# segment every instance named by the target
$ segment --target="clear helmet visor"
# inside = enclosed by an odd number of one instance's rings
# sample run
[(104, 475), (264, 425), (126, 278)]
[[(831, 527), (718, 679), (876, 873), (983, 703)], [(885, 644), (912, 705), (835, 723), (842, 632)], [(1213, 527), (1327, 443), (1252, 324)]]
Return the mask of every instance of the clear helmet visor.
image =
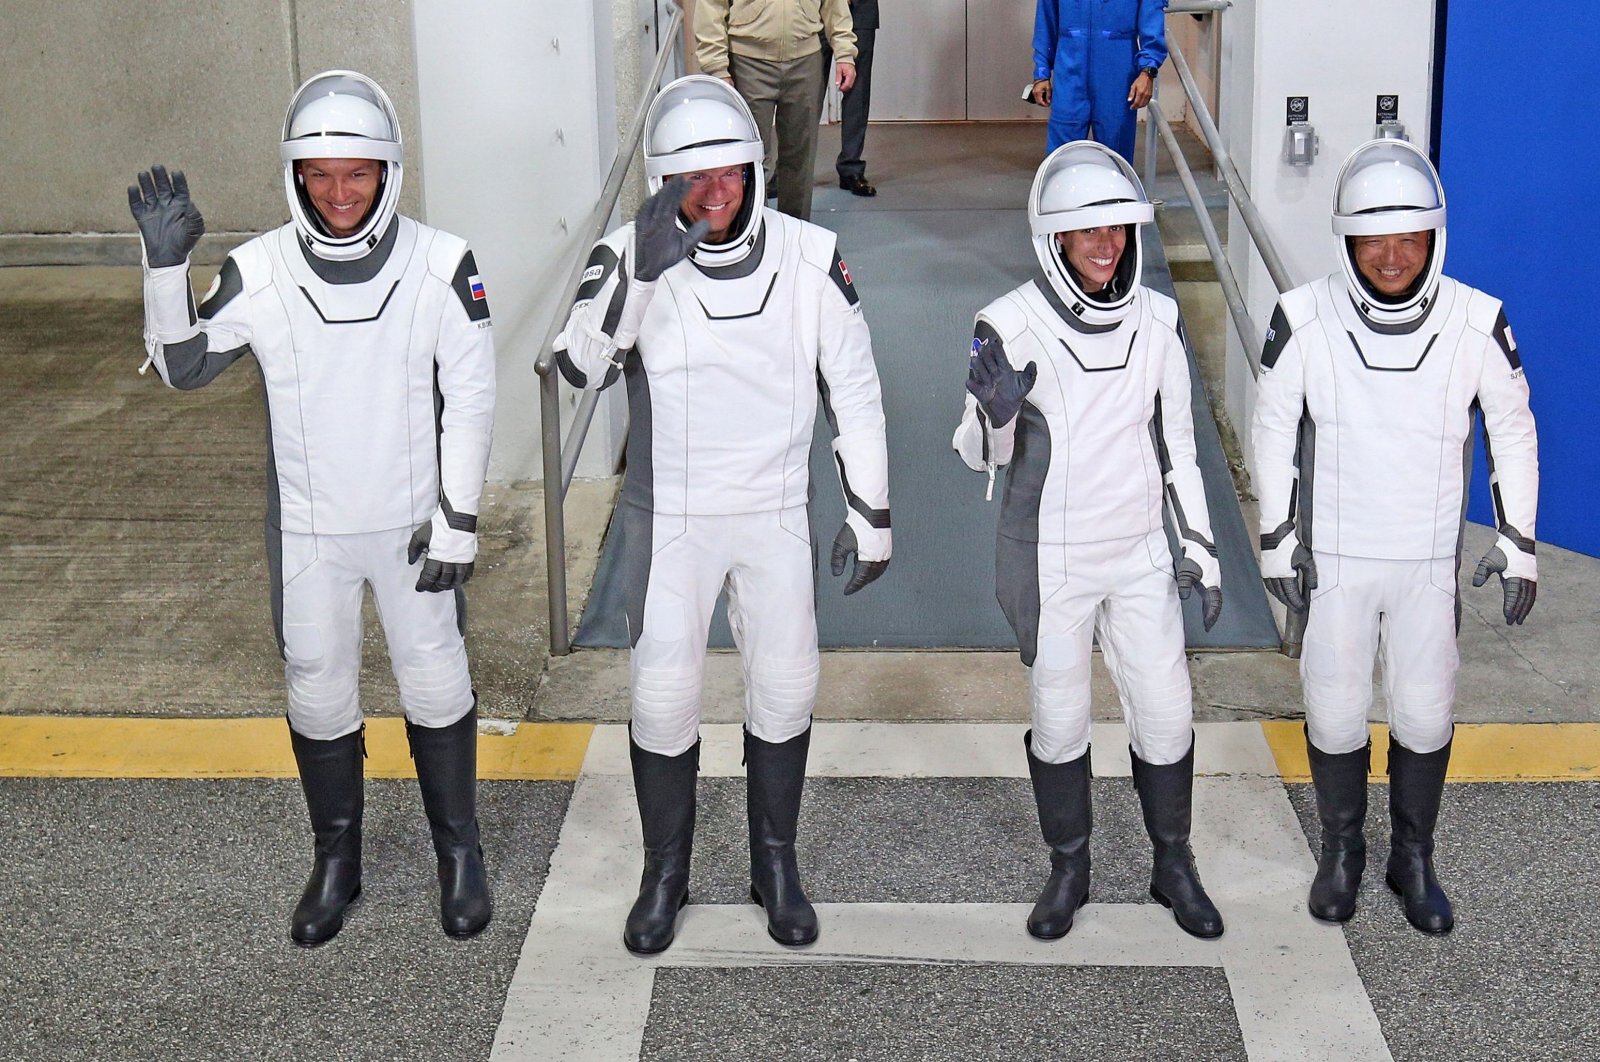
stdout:
[[(1040, 165), (1030, 192), (1028, 209), (1036, 256), (1048, 282), (1072, 313), (1091, 325), (1115, 324), (1129, 313), (1143, 272), (1140, 227), (1154, 220), (1154, 210), (1135, 171), (1128, 162), (1103, 145), (1089, 141), (1077, 141), (1059, 147)], [(1111, 282), (1090, 293), (1065, 257), (1056, 234), (1120, 225), (1126, 229), (1126, 241)]]
[[(1380, 324), (1402, 325), (1416, 320), (1426, 313), (1437, 293), (1444, 258), (1447, 214), (1443, 186), (1429, 158), (1412, 143), (1394, 139), (1377, 139), (1358, 146), (1346, 160), (1335, 180), (1332, 229), (1338, 240), (1338, 253), (1350, 292), (1361, 312)], [(1428, 258), (1414, 282), (1398, 293), (1383, 292), (1363, 272), (1357, 260), (1358, 240), (1420, 232), (1428, 233)]]
[(647, 112), (644, 145), (645, 168), (650, 191), (654, 193), (672, 176), (744, 165), (751, 173), (744, 186), (744, 201), (723, 243), (701, 243), (692, 256), (705, 265), (729, 265), (746, 257), (754, 246), (761, 225), (765, 191), (762, 163), (764, 149), (758, 128), (745, 100), (723, 79), (702, 75), (690, 75), (673, 81), (660, 92)]
[[(338, 70), (312, 76), (297, 90), (286, 112), (279, 155), (284, 167), (285, 191), (292, 217), (308, 247), (319, 256), (333, 260), (347, 260), (363, 256), (374, 247), (396, 212), (403, 173), (403, 144), (398, 115), (388, 96), (375, 81), (357, 72)], [(298, 166), (307, 159), (372, 159), (381, 164), (380, 184), (367, 213), (354, 232), (335, 236), (308, 197)]]

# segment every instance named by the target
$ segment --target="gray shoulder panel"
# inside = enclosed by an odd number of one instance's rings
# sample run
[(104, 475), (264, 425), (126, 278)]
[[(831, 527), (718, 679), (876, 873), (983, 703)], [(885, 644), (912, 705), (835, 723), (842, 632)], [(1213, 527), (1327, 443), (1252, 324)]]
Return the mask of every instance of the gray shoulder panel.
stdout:
[(198, 319), (203, 320), (210, 320), (224, 307), (244, 289), (241, 271), (232, 254), (225, 261), (212, 288), (198, 308)]
[(451, 286), (470, 320), (476, 322), (489, 319), (490, 313), (485, 287), (478, 272), (473, 253), (468, 249), (463, 255), (455, 271)]
[(1261, 369), (1266, 370), (1273, 368), (1292, 335), (1292, 329), (1284, 307), (1280, 301), (1275, 307), (1266, 335), (1260, 361)]

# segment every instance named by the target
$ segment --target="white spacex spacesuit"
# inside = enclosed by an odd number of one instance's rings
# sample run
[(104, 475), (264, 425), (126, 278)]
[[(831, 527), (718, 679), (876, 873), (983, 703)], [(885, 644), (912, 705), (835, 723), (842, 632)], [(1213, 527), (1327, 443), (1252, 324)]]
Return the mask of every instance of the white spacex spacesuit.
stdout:
[[(705, 648), (713, 606), (726, 588), (730, 623), (743, 660), (746, 691), (746, 757), (749, 768), (753, 892), (768, 909), (769, 933), (786, 945), (814, 941), (817, 921), (796, 877), (793, 841), (819, 671), (812, 546), (806, 508), (810, 488), (808, 458), (820, 388), (847, 507), (846, 524), (834, 545), (834, 573), (841, 574), (847, 553), (857, 553), (849, 594), (882, 572), (891, 552), (884, 414), (867, 324), (832, 232), (763, 207), (760, 136), (742, 99), (720, 79), (692, 75), (664, 88), (647, 117), (646, 166), (654, 194), (635, 220), (597, 243), (557, 349), (560, 371), (575, 387), (602, 388), (624, 378), (630, 407), (625, 480), (618, 509), (626, 544), (623, 566), (632, 654), (631, 748), (647, 856), (640, 896), (623, 937), (631, 951), (650, 954), (669, 946), (686, 889)], [(742, 204), (718, 243), (703, 242), (704, 220), (685, 233), (678, 211), (692, 179), (726, 178), (742, 183)]]
[[(978, 313), (965, 409), (952, 443), (968, 467), (994, 475), (996, 466), (1009, 465), (996, 548), (997, 598), (1016, 636), (1029, 677), (1033, 727), (1024, 738), (1042, 833), (1052, 852), (1052, 872), (1026, 923), (1031, 935), (1048, 940), (1066, 935), (1089, 889), (1091, 654), (1096, 633), (1122, 704), (1129, 734), (1134, 780), (1155, 854), (1150, 891), (1189, 933), (1211, 939), (1223, 933), (1223, 921), (1200, 883), (1189, 844), (1193, 767), (1192, 705), (1179, 596), (1201, 589), (1208, 630), (1221, 611), (1220, 575), (1194, 443), (1188, 361), (1174, 300), (1142, 286), (1139, 226), (1153, 221), (1153, 208), (1128, 163), (1100, 144), (1080, 140), (1058, 148), (1041, 164), (1029, 195), (1029, 217), (1042, 277), (1001, 297)], [(1104, 273), (1094, 283), (1079, 273), (1068, 247), (1092, 246)], [(1166, 502), (1184, 555), (1175, 572), (1162, 519)]]
[[(1168, 765), (1183, 757), (1191, 741), (1191, 696), (1173, 566), (1163, 524), (1163, 501), (1170, 505), (1183, 555), (1197, 567), (1202, 586), (1220, 587), (1220, 576), (1195, 449), (1188, 364), (1174, 300), (1138, 284), (1141, 253), (1134, 235), (1123, 256), (1127, 277), (1114, 306), (1075, 291), (1077, 282), (1050, 243), (1057, 230), (1149, 220), (1149, 203), (1123, 202), (1085, 209), (1070, 219), (1044, 208), (1035, 211), (1035, 240), (1046, 279), (1030, 281), (985, 307), (977, 316), (977, 340), (998, 336), (1013, 367), (1037, 364), (1039, 374), (1017, 417), (997, 428), (990, 425), (971, 393), (952, 444), (970, 468), (992, 473), (1008, 464), (996, 559), (997, 595), (1019, 642), (1032, 693), (1034, 755), (1051, 764), (1078, 758), (1088, 747), (1090, 727), (1090, 653), (1097, 628), (1106, 662), (1121, 696), (1132, 745), (1149, 762)], [(1058, 161), (1058, 171), (1080, 162), (1081, 150)], [(1035, 200), (1047, 176), (1041, 168)]]
[[(1473, 580), (1477, 586), (1495, 571), (1504, 577), (1506, 622), (1520, 622), (1532, 605), (1537, 578), (1534, 539), (1538, 470), (1536, 434), (1520, 357), (1499, 300), (1442, 275), (1446, 226), (1444, 191), (1427, 156), (1406, 141), (1378, 139), (1356, 148), (1337, 176), (1333, 220), (1343, 270), (1282, 295), (1263, 347), (1253, 435), (1261, 519), (1262, 572), (1269, 589), (1292, 609), (1308, 609), (1301, 659), (1307, 742), (1324, 840), (1308, 906), (1316, 917), (1341, 923), (1353, 915), (1363, 866), (1372, 668), (1381, 651), (1389, 726), (1393, 846), (1387, 876), (1414, 927), (1433, 934), (1450, 931), (1454, 915), (1432, 871), (1433, 832), (1451, 746), (1460, 606), (1457, 577), (1475, 418), (1483, 416), (1499, 539)], [(1408, 263), (1397, 257), (1406, 243), (1414, 248)]]
[[(413, 528), (432, 522), (431, 557), (461, 562), (473, 560), (477, 514), (487, 467), (494, 402), (494, 357), (488, 305), (472, 254), (462, 240), (395, 213), (401, 165), (395, 159), (363, 234), (338, 242), (306, 218), (308, 209), (291, 184), (289, 201), (296, 220), (233, 249), (197, 309), (190, 296), (188, 263), (145, 271), (146, 347), (164, 382), (181, 389), (202, 387), (245, 354), (254, 354), (264, 381), (270, 427), (268, 522), (276, 620), (286, 665), (291, 726), (305, 736), (327, 741), (362, 725), (358, 694), (362, 581), (374, 589), (404, 707), (412, 721), (435, 728), (453, 722), (473, 706), (457, 595), (413, 593), (420, 565), (405, 560)], [(296, 158), (333, 157), (350, 148), (285, 131)], [(362, 139), (357, 151), (378, 152), (382, 146)]]
[[(628, 616), (633, 662), (633, 737), (644, 749), (676, 756), (696, 741), (705, 645), (712, 609), (726, 581), (731, 623), (746, 664), (748, 724), (754, 734), (773, 743), (790, 739), (808, 727), (818, 678), (811, 544), (806, 512), (809, 487), (808, 458), (820, 386), (848, 508), (846, 516), (867, 561), (887, 560), (890, 548), (884, 420), (867, 324), (832, 232), (762, 207), (759, 186), (746, 191), (747, 231), (730, 245), (706, 245), (653, 281), (639, 281), (627, 268), (635, 227), (625, 224), (597, 244), (566, 329), (557, 340), (560, 369), (575, 386), (604, 387), (625, 376), (631, 420), (620, 516), (630, 521)], [(652, 178), (698, 168), (720, 162), (681, 157), (653, 160)]]
[[(1492, 494), (1508, 576), (1536, 580), (1534, 537), (1538, 477), (1536, 433), (1520, 358), (1499, 300), (1442, 275), (1445, 241), (1443, 193), (1406, 159), (1428, 160), (1403, 140), (1371, 144), (1346, 163), (1335, 220), (1344, 269), (1282, 295), (1263, 352), (1254, 433), (1266, 579), (1288, 576), (1295, 544), (1312, 551), (1316, 575), (1301, 661), (1310, 737), (1318, 748), (1338, 755), (1366, 744), (1372, 665), (1383, 636), (1385, 685), (1393, 734), (1412, 751), (1432, 752), (1450, 739), (1456, 669), (1457, 577), (1474, 420), (1481, 411), (1491, 463)], [(1383, 300), (1362, 277), (1344, 240), (1350, 235), (1432, 230), (1431, 258), (1409, 299)], [(1369, 184), (1405, 173), (1428, 199), (1413, 210), (1361, 214), (1362, 173)]]
[[(361, 711), (358, 694), (364, 585), (374, 592), (432, 820), (441, 803), (427, 793), (432, 782), (448, 775), (464, 845), (478, 846), (471, 805), (475, 704), (464, 641), (464, 583), (476, 553), (476, 524), (487, 466), (496, 390), (490, 313), (473, 255), (462, 240), (396, 213), (403, 170), (399, 121), (383, 89), (360, 73), (333, 71), (313, 77), (295, 95), (285, 120), (281, 151), (292, 222), (234, 248), (198, 308), (191, 295), (187, 246), (163, 238), (162, 225), (180, 225), (186, 212), (201, 229), (180, 173), (170, 186), (160, 167), (133, 204), (145, 238), (146, 348), (162, 380), (178, 389), (202, 388), (243, 355), (253, 354), (262, 373), (269, 421), (267, 530), (274, 616), (288, 687), (288, 718), (319, 839), (319, 871), (336, 847), (329, 821), (359, 820)], [(367, 215), (340, 235), (310, 199), (300, 166), (371, 159), (380, 174)], [(323, 893), (321, 905), (297, 911), (293, 935), (300, 944), (317, 944), (336, 933), (351, 889), (359, 891), (359, 849), (342, 853), (352, 880)], [(481, 906), (446, 929), (468, 936), (488, 920), (486, 891)], [(431, 741), (450, 748), (432, 759), (418, 744)]]

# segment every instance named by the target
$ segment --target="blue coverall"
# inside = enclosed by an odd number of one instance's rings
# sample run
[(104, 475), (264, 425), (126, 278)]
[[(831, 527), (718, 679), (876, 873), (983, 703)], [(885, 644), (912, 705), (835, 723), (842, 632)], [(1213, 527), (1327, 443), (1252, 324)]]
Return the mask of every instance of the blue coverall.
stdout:
[(1165, 15), (1167, 0), (1038, 0), (1034, 38), (1034, 80), (1052, 80), (1052, 101), (1046, 153), (1070, 141), (1089, 138), (1091, 126), (1094, 139), (1132, 160), (1138, 114), (1127, 103), (1128, 92), (1141, 67), (1158, 67), (1166, 60)]

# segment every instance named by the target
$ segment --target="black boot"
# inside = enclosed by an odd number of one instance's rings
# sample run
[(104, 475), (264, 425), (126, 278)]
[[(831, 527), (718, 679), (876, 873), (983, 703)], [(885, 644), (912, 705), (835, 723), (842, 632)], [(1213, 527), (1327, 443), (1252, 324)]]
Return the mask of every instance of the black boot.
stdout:
[(1155, 850), (1150, 895), (1172, 911), (1179, 927), (1194, 936), (1207, 939), (1219, 937), (1224, 931), (1222, 917), (1205, 892), (1198, 875), (1190, 845), (1194, 748), (1192, 744), (1182, 761), (1168, 765), (1153, 765), (1142, 761), (1130, 747), (1134, 783), (1141, 802), (1145, 824)]
[(638, 896), (626, 919), (623, 940), (629, 951), (643, 955), (660, 953), (674, 941), (678, 912), (686, 905), (696, 808), (696, 783), (699, 764), (700, 742), (675, 757), (648, 752), (630, 740), (630, 757), (644, 841), (644, 867)]
[(1453, 927), (1453, 911), (1450, 901), (1435, 878), (1432, 862), (1435, 827), (1452, 746), (1449, 742), (1433, 753), (1419, 754), (1404, 748), (1391, 737), (1389, 749), (1390, 801), (1392, 840), (1386, 878), (1389, 887), (1403, 897), (1406, 919), (1421, 932), (1438, 935), (1450, 932)]
[(329, 741), (313, 740), (290, 729), (291, 743), (302, 784), (315, 841), (313, 868), (292, 916), (290, 936), (294, 943), (311, 948), (331, 940), (343, 927), (346, 910), (361, 893), (361, 828), (363, 809), (364, 729)]
[(492, 906), (475, 808), (476, 784), (477, 711), (476, 706), (458, 721), (443, 728), (423, 727), (407, 721), (406, 730), (437, 858), (442, 927), (447, 936), (466, 939), (484, 930), (492, 916)]
[(1320, 853), (1315, 876), (1309, 892), (1308, 907), (1312, 916), (1325, 921), (1345, 923), (1353, 916), (1366, 859), (1363, 825), (1367, 809), (1367, 781), (1370, 768), (1371, 741), (1363, 748), (1344, 754), (1327, 754), (1315, 747), (1307, 734), (1306, 742), (1321, 829)]
[(769, 935), (780, 944), (798, 946), (814, 943), (819, 934), (817, 915), (800, 884), (795, 847), (799, 812), (811, 731), (809, 727), (800, 735), (783, 743), (768, 743), (744, 731), (744, 745), (747, 768), (747, 802), (751, 859), (751, 898), (766, 910)]
[(1076, 912), (1087, 900), (1090, 876), (1089, 840), (1092, 826), (1090, 783), (1092, 775), (1088, 750), (1076, 760), (1054, 765), (1035, 758), (1031, 748), (1032, 730), (1027, 731), (1024, 740), (1041, 831), (1051, 853), (1051, 873), (1026, 922), (1029, 934), (1043, 940), (1058, 940), (1071, 930)]

